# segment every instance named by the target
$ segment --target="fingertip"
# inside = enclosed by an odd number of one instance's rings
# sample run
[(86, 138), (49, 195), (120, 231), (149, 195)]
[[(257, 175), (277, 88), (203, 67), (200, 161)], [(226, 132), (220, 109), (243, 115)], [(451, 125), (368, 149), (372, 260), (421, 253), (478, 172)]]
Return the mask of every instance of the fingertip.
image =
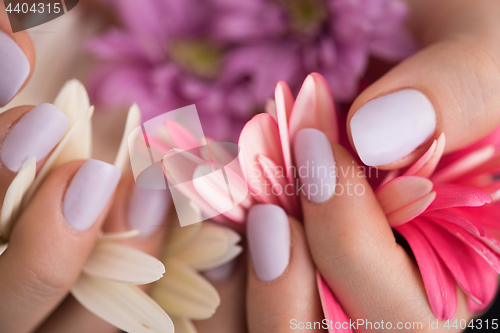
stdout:
[(90, 159), (85, 162), (79, 169), (73, 177), (66, 191), (63, 201), (63, 213), (68, 224), (73, 228), (80, 231), (86, 230), (92, 226), (103, 212), (115, 191), (121, 176), (121, 170), (112, 165), (98, 160)]
[[(0, 321), (8, 326), (0, 326), (1, 330), (14, 324), (17, 330), (29, 331), (51, 312), (65, 296), (81, 273), (83, 266), (92, 250), (106, 213), (110, 206), (110, 200), (114, 191), (113, 183), (119, 172), (115, 171), (113, 166), (107, 165), (103, 167), (107, 172), (86, 167), (98, 163), (91, 161), (73, 161), (60, 166), (47, 177), (30, 202), (14, 226), (9, 241), (9, 247), (0, 257), (0, 293), (6, 296), (0, 312)], [(72, 201), (74, 206), (84, 217), (89, 218), (89, 212), (95, 219), (87, 229), (80, 230), (71, 225), (74, 221), (64, 209), (66, 199)], [(93, 192), (83, 189), (80, 193), (77, 189), (80, 182), (85, 182), (87, 187), (93, 186)], [(95, 198), (89, 198), (89, 193), (103, 202), (95, 205)]]
[(22, 88), (26, 84), (33, 72), (35, 64), (35, 53), (33, 44), (28, 34), (24, 31), (13, 33), (3, 1), (0, 6), (0, 49), (3, 51), (0, 55), (0, 107), (5, 106)]
[(291, 319), (295, 319), (299, 322), (314, 322), (319, 321), (323, 318), (316, 284), (315, 269), (307, 244), (304, 230), (300, 223), (292, 217), (287, 215), (283, 209), (275, 205), (263, 204), (252, 206), (248, 216), (248, 228), (247, 232), (250, 251), (247, 292), (247, 304), (248, 326), (252, 332), (288, 331), (290, 329)]
[(140, 188), (135, 182), (131, 173), (127, 173), (122, 177), (116, 191), (116, 195), (114, 199), (110, 210), (103, 227), (104, 233), (117, 233), (126, 232), (132, 230), (138, 230), (140, 235), (121, 241), (124, 243), (154, 256), (158, 256), (161, 250), (161, 246), (167, 234), (167, 227), (173, 208), (173, 204), (171, 200), (169, 189), (157, 190), (153, 190)]
[(385, 166), (405, 158), (419, 147), (429, 141), (436, 129), (436, 113), (434, 107), (428, 97), (420, 91), (415, 89), (403, 89), (374, 98), (367, 102), (355, 111), (349, 121), (349, 131), (353, 145), (364, 164), (371, 166)]
[(254, 270), (258, 278), (263, 281), (271, 281), (280, 277), (286, 269), (288, 265), (290, 256), (290, 230), (288, 218), (285, 212), (281, 207), (270, 204), (258, 204), (251, 207), (248, 213), (247, 222), (247, 234), (250, 251)]

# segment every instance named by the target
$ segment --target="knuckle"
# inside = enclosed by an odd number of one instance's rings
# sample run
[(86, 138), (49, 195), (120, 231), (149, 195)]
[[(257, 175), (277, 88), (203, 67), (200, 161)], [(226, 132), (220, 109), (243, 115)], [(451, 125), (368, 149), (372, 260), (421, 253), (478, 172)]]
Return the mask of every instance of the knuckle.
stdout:
[[(462, 52), (460, 52), (461, 61), (470, 75), (467, 77), (469, 90), (474, 93), (483, 95), (483, 97), (487, 97), (489, 96), (484, 96), (491, 92), (500, 90), (500, 52), (486, 39), (477, 39), (472, 41), (467, 39), (462, 44)], [(479, 89), (481, 91), (474, 91)]]
[(41, 263), (37, 263), (28, 268), (27, 276), (28, 278), (28, 284), (30, 288), (39, 294), (44, 295), (64, 294), (71, 288), (72, 284), (70, 280), (63, 274), (58, 274), (58, 271), (52, 267), (45, 265)]
[(478, 37), (465, 34), (454, 36), (448, 45), (447, 58), (444, 59), (446, 66), (451, 66), (451, 75), (455, 74), (454, 80), (449, 81), (451, 91), (454, 92), (455, 104), (456, 111), (465, 117), (469, 126), (475, 126), (481, 124), (487, 127), (490, 125), (484, 123), (492, 117), (487, 116), (492, 112), (496, 112), (500, 106), (500, 47), (494, 43), (487, 37)]

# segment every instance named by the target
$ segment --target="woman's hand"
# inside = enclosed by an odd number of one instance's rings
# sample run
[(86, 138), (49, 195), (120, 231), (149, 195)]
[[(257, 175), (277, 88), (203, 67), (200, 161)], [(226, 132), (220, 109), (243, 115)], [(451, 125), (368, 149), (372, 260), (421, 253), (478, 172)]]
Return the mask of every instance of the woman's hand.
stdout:
[[(466, 147), (490, 132), (500, 124), (500, 35), (500, 2), (492, 0), (471, 1), (467, 0), (454, 1), (410, 0), (411, 24), (417, 36), (425, 48), (397, 66), (364, 91), (354, 102), (347, 119), (347, 131), (354, 148), (366, 164), (387, 169), (395, 169), (410, 165), (425, 152), (441, 132), (446, 136), (445, 154)], [(410, 256), (396, 241), (386, 218), (369, 185), (361, 174), (354, 160), (344, 148), (328, 141), (322, 133), (314, 130), (305, 130), (296, 136), (294, 144), (296, 168), (314, 161), (316, 166), (337, 167), (337, 177), (325, 177), (322, 184), (335, 185), (344, 192), (317, 194), (307, 193), (301, 197), (307, 241), (314, 263), (349, 317), (372, 322), (410, 323), (421, 322), (423, 330), (429, 330), (429, 321), (435, 322), (418, 268)], [(465, 295), (459, 290), (456, 319), (469, 319)], [(291, 331), (290, 320), (302, 313), (298, 311), (293, 315), (276, 319), (274, 331)], [(284, 260), (282, 254), (274, 248), (266, 253), (269, 263), (268, 270), (277, 269), (274, 260)], [(278, 207), (270, 206), (267, 213), (259, 218), (271, 225), (277, 221)], [(265, 319), (249, 318), (249, 328), (254, 327)], [(266, 302), (272, 302), (271, 294), (258, 303), (264, 308)], [(301, 179), (301, 184), (322, 180), (306, 177)], [(250, 293), (247, 300), (251, 304), (260, 297)], [(285, 270), (282, 276), (269, 283), (277, 283), (292, 270)], [(286, 237), (287, 231), (283, 229), (280, 237)], [(440, 322), (439, 328), (449, 332)], [(288, 310), (282, 305), (282, 313)], [(274, 315), (265, 318), (278, 318)]]
[[(68, 162), (54, 170), (43, 182), (12, 228), (7, 249), (0, 256), (0, 331), (12, 333), (37, 331), (54, 333), (79, 332), (119, 332), (116, 328), (90, 313), (68, 293), (80, 274), (102, 228), (107, 232), (121, 232), (138, 228), (144, 236), (122, 242), (153, 255), (160, 253), (166, 229), (164, 224), (168, 210), (169, 195), (166, 191), (142, 190), (134, 185), (132, 175), (122, 177), (119, 169), (107, 163), (95, 160)], [(26, 159), (36, 157), (36, 171), (41, 169), (64, 134), (68, 125), (68, 120), (64, 114), (50, 103), (37, 106), (21, 106), (0, 113), (0, 206), (4, 202), (7, 190)], [(34, 63), (34, 50), (28, 35), (24, 31), (12, 35), (6, 13), (1, 2), (0, 16), (0, 106), (7, 104), (28, 80), (33, 70)]]
[(410, 22), (416, 36), (425, 47), (419, 52), (401, 63), (361, 93), (352, 105), (347, 120), (347, 130), (352, 144), (365, 164), (390, 169), (399, 168), (411, 164), (426, 151), (432, 142), (443, 132), (446, 137), (445, 154), (465, 147), (485, 136), (500, 124), (500, 26), (500, 2), (493, 0), (472, 1), (468, 0), (409, 0), (411, 15)]

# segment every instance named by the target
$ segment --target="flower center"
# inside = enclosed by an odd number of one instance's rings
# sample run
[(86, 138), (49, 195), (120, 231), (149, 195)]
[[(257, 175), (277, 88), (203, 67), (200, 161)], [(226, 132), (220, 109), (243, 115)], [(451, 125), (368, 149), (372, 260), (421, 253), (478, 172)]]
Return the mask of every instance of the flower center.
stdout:
[(295, 31), (308, 33), (317, 31), (323, 22), (327, 19), (328, 11), (323, 0), (279, 0), (285, 9), (290, 20), (291, 29)]
[(183, 67), (194, 74), (203, 78), (214, 78), (218, 73), (220, 68), (222, 56), (221, 50), (215, 45), (204, 40), (188, 39), (180, 39), (175, 41), (171, 45), (170, 54), (171, 60)]

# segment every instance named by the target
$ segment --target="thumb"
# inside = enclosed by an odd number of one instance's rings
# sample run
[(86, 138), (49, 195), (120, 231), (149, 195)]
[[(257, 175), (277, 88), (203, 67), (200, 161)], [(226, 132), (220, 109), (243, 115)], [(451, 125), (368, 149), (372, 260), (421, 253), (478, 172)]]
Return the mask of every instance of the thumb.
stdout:
[[(347, 121), (350, 140), (364, 164), (391, 169), (406, 166), (416, 160), (441, 133), (445, 134), (447, 141), (445, 153), (460, 149), (476, 141), (490, 132), (500, 123), (500, 113), (495, 111), (500, 109), (500, 45), (496, 42), (500, 33), (500, 20), (493, 23), (488, 19), (490, 12), (500, 13), (500, 6), (484, 0), (481, 11), (474, 9), (474, 26), (464, 23), (458, 26), (461, 30), (470, 26), (470, 32), (460, 32), (449, 33), (451, 23), (441, 25), (448, 33), (435, 29), (437, 42), (428, 47), (400, 64), (363, 92), (352, 105)], [(427, 8), (426, 16), (421, 18), (422, 24), (427, 23), (426, 19), (433, 20), (428, 12), (450, 9), (442, 6), (438, 8)], [(465, 7), (460, 12), (468, 12)]]
[(84, 163), (80, 161), (74, 161), (61, 166), (48, 176), (14, 226), (9, 241), (9, 246), (0, 257), (0, 293), (2, 297), (0, 304), (0, 332), (27, 332), (38, 326), (58, 305), (68, 292), (77, 279), (93, 247), (97, 235), (108, 209), (121, 173), (116, 167), (97, 160), (89, 160)]

